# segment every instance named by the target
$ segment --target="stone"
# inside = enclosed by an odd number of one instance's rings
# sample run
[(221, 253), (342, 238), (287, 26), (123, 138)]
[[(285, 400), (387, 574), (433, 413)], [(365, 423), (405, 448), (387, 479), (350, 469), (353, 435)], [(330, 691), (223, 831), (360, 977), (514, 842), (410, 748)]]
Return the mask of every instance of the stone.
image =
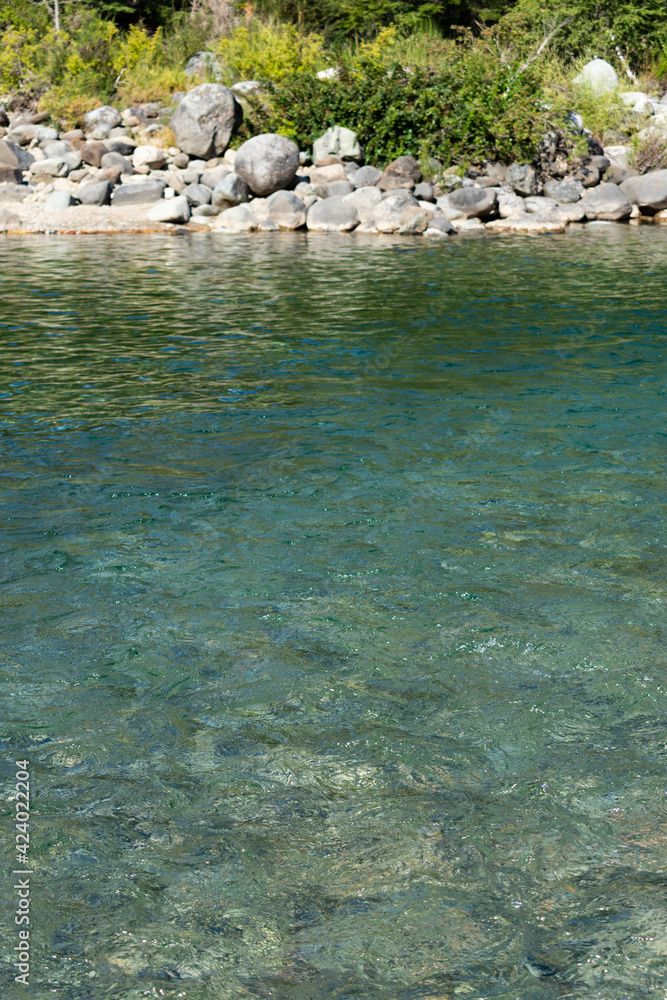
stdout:
[(203, 204), (205, 205), (191, 206), (192, 217), (213, 217), (219, 214), (212, 205), (208, 204)]
[(115, 109), (107, 105), (103, 105), (85, 114), (84, 119), (84, 125), (89, 130), (94, 129), (100, 125), (108, 126), (109, 130), (112, 128), (120, 125), (122, 120), (121, 116)]
[(184, 69), (186, 76), (195, 76), (204, 79), (211, 78), (216, 81), (222, 78), (223, 70), (214, 53), (210, 51), (202, 51), (194, 54), (187, 62)]
[(512, 191), (502, 190), (497, 193), (497, 202), (499, 214), (501, 218), (510, 218), (516, 215), (526, 213), (526, 200)]
[(190, 159), (188, 155), (182, 152), (178, 152), (174, 157), (173, 164), (176, 167), (182, 169), (186, 168), (188, 166)]
[(71, 130), (60, 133), (60, 139), (61, 139), (70, 143), (73, 141), (85, 141), (85, 135), (84, 130), (77, 128)]
[[(615, 184), (603, 183), (586, 194), (579, 204), (588, 220), (607, 220), (614, 221), (629, 218), (632, 210), (632, 204), (625, 192)], [(665, 204), (667, 205), (667, 188)]]
[(517, 194), (523, 197), (533, 196), (539, 194), (540, 187), (535, 169), (529, 164), (512, 164), (507, 171), (507, 182)]
[(331, 126), (324, 134), (314, 141), (313, 146), (312, 159), (316, 163), (327, 155), (339, 156), (343, 160), (350, 160), (363, 163), (363, 153), (355, 132), (347, 128), (339, 126)]
[(235, 92), (245, 95), (253, 93), (257, 93), (263, 89), (262, 85), (259, 81), (251, 80), (239, 81), (232, 85), (231, 89)]
[(398, 230), (399, 235), (421, 235), (429, 227), (429, 221), (433, 218), (433, 214), (417, 206), (406, 205), (401, 212), (401, 224)]
[(0, 139), (0, 166), (13, 168), (19, 170), (26, 170), (30, 168), (34, 161), (34, 156), (29, 152), (18, 145), (6, 140)]
[(348, 178), (355, 188), (362, 188), (374, 185), (378, 183), (382, 176), (382, 172), (375, 167), (368, 165), (362, 167)]
[(62, 191), (58, 190), (52, 192), (47, 198), (44, 204), (44, 212), (58, 212), (63, 211), (71, 207), (74, 203), (72, 196), (68, 191)]
[(667, 208), (667, 170), (658, 170), (639, 176), (630, 178), (621, 182), (620, 189), (632, 203), (637, 205), (642, 213), (650, 215)]
[(532, 196), (525, 199), (525, 204), (526, 212), (530, 214), (538, 214), (542, 215), (551, 213), (557, 208), (558, 202), (554, 199), (548, 197), (538, 196)]
[(311, 185), (320, 185), (332, 183), (338, 181), (347, 181), (348, 178), (342, 163), (336, 162), (319, 167), (311, 168), (308, 172)]
[(77, 198), (81, 204), (88, 205), (96, 205), (100, 206), (109, 204), (111, 193), (111, 185), (107, 179), (79, 186), (77, 193)]
[(234, 172), (227, 164), (222, 164), (211, 169), (206, 169), (201, 172), (198, 182), (214, 190), (217, 185), (227, 176)]
[(52, 127), (40, 126), (35, 129), (34, 139), (39, 143), (58, 140), (58, 130)]
[(243, 115), (241, 107), (232, 91), (221, 84), (202, 84), (189, 91), (176, 108), (171, 120), (171, 127), (178, 147), (190, 156), (195, 156), (207, 160), (213, 157), (222, 155), (227, 148), (232, 135), (241, 124)]
[(0, 183), (0, 202), (10, 202), (23, 201), (28, 195), (32, 193), (32, 189), (26, 185), (13, 182)]
[(163, 199), (156, 201), (148, 212), (148, 218), (152, 221), (158, 222), (183, 224), (189, 222), (191, 214), (190, 205), (188, 199), (184, 195), (180, 195), (167, 200)]
[(102, 141), (107, 139), (111, 131), (111, 127), (105, 123), (99, 123), (90, 133), (91, 140), (98, 141)]
[(69, 164), (63, 159), (52, 159), (36, 160), (31, 167), (31, 172), (33, 176), (44, 175), (52, 177), (63, 177), (67, 175), (69, 171)]
[(356, 211), (361, 224), (372, 222), (375, 209), (382, 199), (382, 195), (379, 189), (373, 185), (359, 188), (344, 196), (343, 201), (348, 204), (354, 207)]
[(566, 178), (563, 180), (549, 180), (544, 185), (544, 193), (548, 198), (553, 199), (559, 204), (576, 203), (585, 193), (585, 189), (582, 183), (578, 180), (574, 178)]
[(162, 198), (166, 185), (163, 180), (151, 179), (143, 182), (133, 183), (125, 183), (116, 188), (112, 196), (112, 206), (116, 206), (152, 203)]
[(22, 171), (18, 169), (0, 165), (0, 185), (10, 184), (17, 185), (22, 181)]
[(416, 199), (434, 203), (435, 199), (434, 188), (429, 182), (421, 182), (416, 184), (413, 193)]
[(491, 189), (480, 189), (474, 188), (461, 188), (450, 193), (448, 197), (449, 205), (460, 211), (465, 218), (488, 218), (493, 212), (496, 206), (497, 199), (495, 191)]
[(601, 175), (610, 165), (610, 159), (604, 155), (591, 155), (589, 162), (590, 166), (598, 170)]
[(616, 145), (612, 146), (604, 146), (604, 153), (610, 161), (611, 165), (616, 165), (624, 168), (628, 166), (628, 159), (629, 147), (625, 145)]
[(175, 171), (169, 171), (164, 176), (165, 183), (174, 190), (176, 194), (182, 194), (186, 186), (180, 174)]
[(649, 97), (646, 93), (639, 91), (625, 91), (618, 94), (623, 104), (629, 107), (633, 107), (642, 101), (648, 101)]
[(300, 228), (306, 224), (306, 207), (303, 201), (290, 191), (281, 190), (271, 195), (268, 200), (266, 218), (278, 225), (280, 229), (293, 230)]
[(205, 185), (196, 183), (185, 186), (180, 194), (185, 197), (188, 202), (191, 206), (198, 206), (211, 203), (212, 199), (212, 190)]
[(121, 175), (120, 169), (116, 168), (107, 168), (107, 169), (100, 171), (98, 175), (100, 179), (107, 179), (114, 187), (120, 183)]
[(360, 220), (354, 206), (345, 202), (342, 197), (334, 197), (313, 203), (308, 210), (306, 222), (309, 231), (328, 232), (348, 232), (356, 228)]
[(314, 192), (319, 198), (339, 197), (343, 197), (355, 190), (354, 186), (348, 181), (339, 180), (326, 184), (315, 185)]
[(415, 183), (419, 183), (422, 179), (422, 175), (421, 170), (417, 161), (414, 157), (408, 155), (404, 155), (391, 162), (385, 169), (382, 177), (387, 177), (391, 176), (402, 177), (411, 179)]
[(590, 90), (597, 96), (608, 93), (612, 93), (617, 89), (619, 82), (616, 72), (609, 63), (601, 59), (593, 59), (584, 66), (581, 72), (573, 81), (575, 86), (584, 87)]
[(83, 162), (96, 167), (100, 167), (102, 159), (109, 151), (108, 147), (103, 142), (86, 142), (79, 151)]
[(279, 227), (273, 220), (265, 219), (258, 223), (258, 231), (265, 232), (275, 232), (279, 231)]
[(117, 152), (107, 152), (101, 157), (100, 166), (103, 169), (119, 169), (121, 173), (130, 175), (134, 172), (130, 161)]
[(566, 222), (580, 222), (584, 221), (586, 217), (585, 210), (582, 206), (582, 202), (559, 204), (554, 213), (562, 220)]
[(559, 233), (564, 232), (567, 222), (555, 216), (545, 216), (525, 214), (504, 219), (500, 218), (486, 223), (486, 230), (498, 232), (511, 232), (528, 234)]
[(613, 183), (619, 185), (624, 181), (632, 177), (639, 176), (639, 171), (631, 168), (625, 168), (615, 165), (611, 165), (605, 173), (604, 178), (605, 182)]
[(21, 224), (20, 218), (17, 214), (6, 209), (0, 209), (0, 232), (5, 232), (17, 230), (20, 228)]
[[(456, 229), (449, 220), (443, 215), (439, 214), (429, 221), (427, 230), (425, 231), (424, 235), (428, 235), (430, 231), (435, 230), (444, 235), (448, 235), (456, 233)], [(434, 235), (432, 231), (430, 235)]]
[(378, 182), (377, 186), (380, 190), (388, 192), (400, 189), (412, 190), (415, 185), (414, 181), (409, 177), (405, 176), (387, 175), (383, 175)]
[(219, 215), (217, 228), (223, 228), (233, 232), (242, 232), (253, 231), (257, 229), (257, 220), (249, 208), (245, 204), (240, 204), (226, 209)]
[(212, 193), (211, 202), (216, 210), (220, 212), (226, 209), (248, 201), (250, 190), (246, 181), (235, 172), (231, 172), (225, 175), (214, 188)]
[(60, 140), (51, 141), (40, 143), (39, 146), (46, 158), (57, 158), (61, 157), (66, 158), (66, 154), (73, 152), (68, 142)]
[(582, 164), (573, 171), (572, 177), (577, 180), (586, 188), (595, 187), (600, 181), (600, 171), (589, 163), (587, 164)]
[(398, 232), (402, 224), (402, 213), (406, 205), (418, 206), (417, 202), (409, 191), (405, 189), (388, 194), (387, 198), (383, 198), (373, 211), (371, 222), (379, 232), (384, 233)]
[(293, 141), (283, 136), (269, 133), (256, 136), (248, 140), (237, 150), (234, 166), (235, 172), (246, 181), (251, 191), (258, 196), (265, 197), (277, 191), (289, 188), (295, 178), (299, 164), (299, 149)]
[(167, 163), (167, 157), (164, 150), (151, 145), (137, 146), (131, 154), (132, 158), (132, 164), (135, 169), (144, 166), (151, 170), (155, 170), (162, 169)]

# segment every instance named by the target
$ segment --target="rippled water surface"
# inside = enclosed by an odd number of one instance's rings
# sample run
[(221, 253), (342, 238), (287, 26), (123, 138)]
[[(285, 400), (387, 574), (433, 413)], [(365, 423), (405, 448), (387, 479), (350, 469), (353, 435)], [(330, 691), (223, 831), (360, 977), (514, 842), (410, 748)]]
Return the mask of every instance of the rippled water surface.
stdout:
[[(119, 236), (7, 238), (0, 244), (3, 654), (0, 678), (5, 840), (11, 846), (15, 758), (31, 760), (32, 986), (13, 986), (13, 852), (5, 853), (0, 983), (4, 997), (326, 1000), (663, 998), (667, 956), (666, 446), (667, 238), (660, 230), (597, 226), (566, 237), (400, 242), (328, 237)], [(537, 979), (521, 964), (529, 957), (557, 974)]]

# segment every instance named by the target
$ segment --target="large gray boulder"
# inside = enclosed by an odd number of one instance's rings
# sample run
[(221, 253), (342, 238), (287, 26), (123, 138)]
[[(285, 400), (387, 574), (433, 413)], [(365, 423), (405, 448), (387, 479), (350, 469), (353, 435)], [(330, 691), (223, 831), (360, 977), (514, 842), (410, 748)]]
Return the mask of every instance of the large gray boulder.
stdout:
[(227, 148), (232, 135), (242, 122), (242, 109), (232, 91), (221, 84), (203, 84), (194, 88), (181, 100), (172, 117), (171, 126), (178, 146), (184, 153), (206, 160), (222, 155)]
[(130, 183), (122, 184), (116, 188), (112, 196), (112, 206), (117, 206), (141, 204), (149, 204), (162, 198), (166, 184), (163, 180), (153, 179), (139, 183)]
[(234, 164), (235, 172), (245, 180), (254, 194), (263, 197), (280, 190), (287, 189), (293, 182), (299, 166), (299, 151), (297, 146), (292, 140), (280, 135), (268, 133), (253, 137), (245, 142), (237, 151)]
[(365, 186), (357, 189), (353, 192), (344, 196), (344, 202), (354, 207), (361, 223), (368, 223), (372, 221), (374, 212), (376, 208), (382, 200), (382, 193), (376, 186)]
[(317, 163), (329, 155), (337, 156), (344, 160), (363, 162), (363, 154), (355, 132), (349, 129), (339, 126), (332, 126), (324, 134), (313, 142), (313, 162)]
[(667, 208), (667, 170), (659, 170), (640, 176), (628, 178), (621, 183), (620, 189), (632, 203), (638, 205), (643, 214), (653, 214)]
[(586, 218), (590, 220), (603, 220), (616, 221), (630, 217), (632, 205), (626, 194), (615, 184), (604, 183), (588, 191), (584, 198), (578, 203), (578, 207), (585, 212)]
[(527, 197), (539, 194), (540, 188), (536, 173), (533, 167), (529, 164), (512, 164), (507, 171), (507, 183), (511, 186), (515, 193), (523, 197)]
[(33, 155), (19, 145), (0, 139), (0, 166), (21, 170), (26, 170), (30, 168), (34, 161)]
[(615, 70), (609, 63), (601, 59), (593, 59), (584, 66), (581, 72), (573, 81), (576, 86), (585, 87), (598, 96), (607, 93), (611, 93), (618, 87), (619, 81)]
[(91, 130), (100, 125), (105, 125), (111, 128), (119, 126), (122, 120), (120, 115), (115, 109), (110, 106), (101, 106), (89, 112), (84, 117), (84, 124), (87, 130)]
[(347, 204), (342, 197), (332, 197), (315, 203), (308, 209), (306, 223), (309, 231), (328, 232), (347, 232), (355, 229), (359, 222), (359, 218), (353, 205)]
[(249, 195), (249, 188), (247, 182), (234, 171), (225, 175), (214, 188), (212, 193), (211, 202), (214, 208), (219, 212), (248, 201)]
[(161, 199), (155, 202), (148, 213), (149, 220), (159, 222), (185, 224), (189, 221), (191, 214), (190, 204), (184, 194), (170, 199)]
[(464, 187), (454, 191), (448, 195), (449, 204), (458, 211), (466, 218), (488, 218), (493, 212), (496, 206), (496, 192), (487, 188)]
[(544, 185), (544, 195), (549, 198), (553, 199), (559, 204), (565, 204), (578, 202), (584, 195), (586, 190), (583, 184), (579, 180), (572, 178), (567, 178), (563, 180), (549, 180)]
[(112, 186), (108, 180), (101, 181), (80, 185), (77, 192), (77, 198), (81, 204), (88, 205), (105, 205), (109, 203)]
[(293, 230), (300, 228), (306, 224), (306, 207), (303, 201), (290, 191), (281, 190), (274, 193), (268, 200), (266, 218), (278, 225), (280, 229)]

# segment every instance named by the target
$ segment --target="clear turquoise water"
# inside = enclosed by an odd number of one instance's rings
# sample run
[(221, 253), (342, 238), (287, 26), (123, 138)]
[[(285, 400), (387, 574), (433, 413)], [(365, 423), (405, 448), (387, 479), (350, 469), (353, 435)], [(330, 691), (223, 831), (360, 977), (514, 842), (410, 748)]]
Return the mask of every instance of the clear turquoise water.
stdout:
[[(667, 236), (658, 230), (600, 225), (566, 237), (422, 242), (305, 236), (220, 238), (213, 235), (13, 238), (0, 242), (3, 616), (0, 725), (6, 842), (10, 845), (14, 758), (29, 756), (32, 776), (33, 958), (30, 990), (11, 985), (15, 903), (9, 873), (3, 893), (1, 996), (309, 1000), (663, 998), (667, 947), (665, 867), (667, 861), (666, 514)], [(529, 954), (558, 970), (555, 977), (537, 980), (521, 964)]]

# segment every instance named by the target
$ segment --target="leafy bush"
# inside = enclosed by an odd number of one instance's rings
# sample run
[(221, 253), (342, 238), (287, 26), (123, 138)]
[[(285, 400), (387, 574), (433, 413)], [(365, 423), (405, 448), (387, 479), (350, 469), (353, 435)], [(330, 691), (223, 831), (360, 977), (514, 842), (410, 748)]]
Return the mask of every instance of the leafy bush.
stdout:
[(338, 81), (321, 80), (301, 72), (279, 83), (267, 83), (269, 102), (254, 100), (245, 132), (274, 131), (293, 136), (301, 148), (308, 148), (323, 131), (335, 124), (349, 127), (357, 133), (369, 160), (382, 163), (401, 155), (434, 156), (449, 164), (455, 159), (478, 162), (488, 158), (506, 161), (530, 159), (548, 122), (539, 82), (528, 72), (518, 74), (516, 66), (503, 65), (489, 50), (464, 51), (450, 42), (450, 60), (438, 71), (419, 68), (407, 70), (397, 64), (388, 70), (376, 60), (365, 59), (350, 68), (342, 67)]
[(265, 22), (254, 19), (248, 21), (245, 25), (236, 27), (229, 36), (220, 41), (218, 49), (219, 55), (230, 82), (242, 79), (265, 79), (279, 81), (298, 73), (313, 73), (327, 65), (327, 55), (321, 35), (300, 31), (292, 24), (284, 24), (271, 20)]

